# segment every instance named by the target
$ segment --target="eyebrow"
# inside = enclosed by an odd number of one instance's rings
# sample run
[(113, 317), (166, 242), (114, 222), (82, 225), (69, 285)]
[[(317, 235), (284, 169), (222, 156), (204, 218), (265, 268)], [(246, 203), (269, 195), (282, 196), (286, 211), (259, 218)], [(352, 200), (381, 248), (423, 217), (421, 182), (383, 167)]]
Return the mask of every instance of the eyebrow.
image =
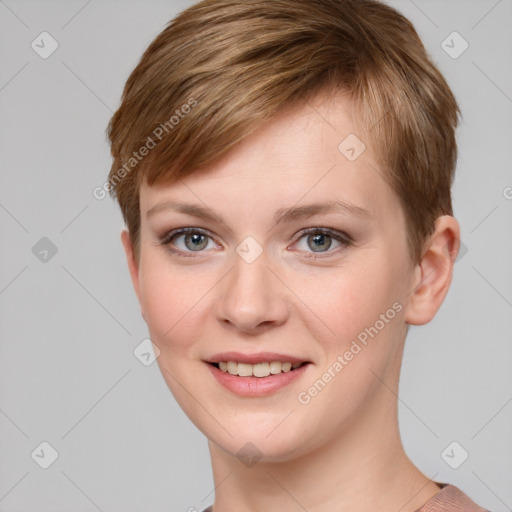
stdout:
[[(371, 219), (372, 217), (369, 211), (356, 205), (340, 200), (336, 200), (322, 203), (315, 203), (299, 206), (278, 209), (273, 217), (274, 223), (287, 222), (327, 213), (336, 213), (352, 215), (357, 217)], [(196, 204), (181, 203), (173, 201), (163, 201), (150, 208), (146, 213), (146, 219), (162, 211), (171, 210), (220, 223), (224, 223), (222, 216), (219, 212), (210, 208)]]

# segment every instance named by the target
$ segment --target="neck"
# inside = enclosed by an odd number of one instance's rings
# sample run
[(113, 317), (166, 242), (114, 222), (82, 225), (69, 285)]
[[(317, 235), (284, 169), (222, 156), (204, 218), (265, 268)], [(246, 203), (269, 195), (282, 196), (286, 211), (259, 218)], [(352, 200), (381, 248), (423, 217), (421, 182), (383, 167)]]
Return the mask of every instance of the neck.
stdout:
[(237, 511), (244, 512), (278, 509), (306, 510), (310, 512), (325, 512), (335, 510), (357, 512), (370, 510), (414, 512), (439, 491), (439, 487), (416, 468), (405, 453), (399, 435), (397, 405), (395, 397), (384, 385), (375, 398), (375, 407), (369, 407), (328, 443), (316, 447), (304, 455), (279, 462), (268, 462), (262, 459), (252, 467), (245, 467), (238, 458), (227, 453), (214, 443), (209, 442), (216, 492), (213, 512)]

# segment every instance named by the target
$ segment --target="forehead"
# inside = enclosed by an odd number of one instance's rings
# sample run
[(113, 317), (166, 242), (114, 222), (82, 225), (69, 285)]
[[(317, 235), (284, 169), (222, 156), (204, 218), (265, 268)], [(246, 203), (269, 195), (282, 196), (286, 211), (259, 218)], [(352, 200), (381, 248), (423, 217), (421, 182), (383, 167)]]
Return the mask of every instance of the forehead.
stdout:
[(285, 206), (338, 200), (357, 205), (367, 210), (377, 219), (384, 209), (396, 206), (394, 194), (382, 177), (383, 170), (379, 169), (372, 154), (371, 147), (354, 114), (353, 104), (348, 95), (342, 94), (328, 98), (321, 94), (312, 98), (287, 106), (216, 162), (173, 183), (142, 184), (140, 194), (141, 214), (168, 200), (207, 205), (230, 212), (238, 218), (250, 219), (257, 212), (276, 210)]

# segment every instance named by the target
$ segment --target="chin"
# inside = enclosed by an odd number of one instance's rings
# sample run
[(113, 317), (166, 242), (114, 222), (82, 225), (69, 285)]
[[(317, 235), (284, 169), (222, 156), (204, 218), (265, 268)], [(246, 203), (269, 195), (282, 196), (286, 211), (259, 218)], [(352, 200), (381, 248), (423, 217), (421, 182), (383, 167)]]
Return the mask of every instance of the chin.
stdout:
[(232, 438), (226, 435), (219, 436), (214, 434), (205, 433), (211, 442), (228, 454), (239, 459), (245, 465), (250, 466), (257, 462), (262, 463), (281, 463), (291, 461), (307, 451), (304, 439), (300, 439), (299, 436), (291, 436), (286, 432), (280, 435), (270, 436), (266, 438), (264, 435), (257, 437), (257, 435), (251, 436), (252, 432), (246, 432), (244, 436)]
[(253, 461), (274, 463), (290, 461), (309, 451), (309, 444), (305, 436), (304, 421), (300, 421), (296, 418), (292, 419), (296, 412), (291, 414), (289, 418), (282, 420), (287, 415), (279, 414), (266, 415), (264, 418), (260, 413), (254, 416), (260, 418), (254, 422), (247, 413), (233, 421), (223, 423), (223, 428), (210, 418), (202, 416), (197, 422), (190, 418), (209, 440), (222, 450), (232, 456), (238, 458), (243, 462), (247, 459)]

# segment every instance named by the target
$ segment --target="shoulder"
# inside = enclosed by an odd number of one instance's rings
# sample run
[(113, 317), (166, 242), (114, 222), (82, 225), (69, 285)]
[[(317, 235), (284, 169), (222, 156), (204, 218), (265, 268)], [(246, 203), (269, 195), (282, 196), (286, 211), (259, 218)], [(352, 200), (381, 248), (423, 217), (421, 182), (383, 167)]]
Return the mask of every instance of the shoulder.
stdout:
[[(435, 495), (424, 505), (415, 512), (491, 512), (486, 509), (480, 507), (473, 501), (462, 491), (454, 485), (443, 483), (439, 483), (442, 487), (439, 492)], [(208, 507), (201, 512), (213, 512), (212, 506)]]
[(432, 497), (428, 502), (415, 512), (491, 512), (483, 508), (482, 508), (473, 501), (462, 491), (454, 485), (443, 483), (439, 483), (442, 487), (439, 492)]

